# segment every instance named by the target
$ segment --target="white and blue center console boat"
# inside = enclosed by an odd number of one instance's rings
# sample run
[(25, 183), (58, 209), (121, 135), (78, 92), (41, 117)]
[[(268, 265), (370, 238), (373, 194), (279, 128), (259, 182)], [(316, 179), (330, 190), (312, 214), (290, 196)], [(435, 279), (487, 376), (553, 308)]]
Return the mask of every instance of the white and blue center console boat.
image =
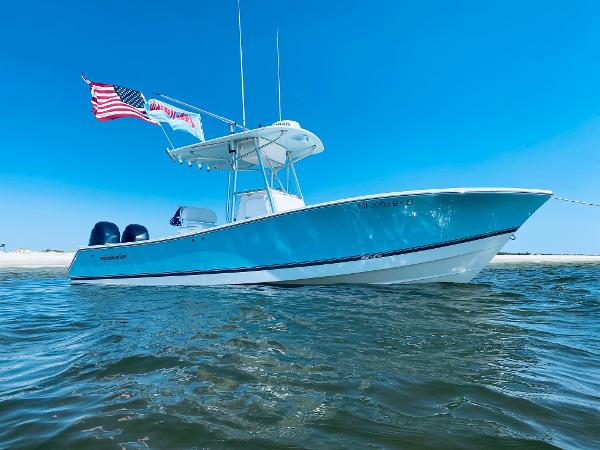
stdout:
[[(116, 226), (93, 229), (91, 245), (78, 250), (69, 270), (71, 282), (119, 285), (209, 285), (258, 283), (299, 284), (361, 283), (382, 284), (426, 282), (468, 282), (480, 272), (527, 219), (552, 196), (552, 192), (543, 190), (504, 188), (459, 188), (383, 193), (310, 205), (305, 204), (294, 166), (303, 159), (323, 152), (323, 145), (318, 137), (292, 121), (282, 121), (269, 126), (238, 133), (167, 151), (174, 161), (229, 172), (225, 223), (217, 224), (213, 211), (196, 208), (180, 208), (173, 222), (181, 228), (175, 235), (151, 240), (143, 226), (131, 225), (124, 230), (122, 239)], [(239, 190), (238, 178), (248, 172), (258, 173), (262, 185), (257, 190)]]

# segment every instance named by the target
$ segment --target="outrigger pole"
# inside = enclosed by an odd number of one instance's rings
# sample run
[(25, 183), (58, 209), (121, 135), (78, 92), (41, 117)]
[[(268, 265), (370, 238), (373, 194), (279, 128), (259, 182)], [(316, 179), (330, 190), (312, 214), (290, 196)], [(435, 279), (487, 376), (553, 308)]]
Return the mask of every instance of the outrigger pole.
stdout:
[(240, 64), (241, 88), (242, 110), (242, 125), (245, 129), (246, 120), (245, 107), (244, 84), (243, 60), (242, 51), (242, 36), (241, 21), (241, 17), (240, 0), (237, 1), (238, 11), (238, 20), (239, 42)]
[[(245, 102), (244, 85), (243, 57), (242, 46), (242, 38), (241, 17), (240, 0), (237, 0), (238, 12), (239, 49), (240, 63), (241, 90), (242, 106), (242, 125), (240, 125), (235, 121), (200, 108), (182, 101), (166, 95), (156, 92), (154, 94), (207, 115), (216, 119), (224, 122), (231, 126), (231, 132), (233, 133), (234, 128), (237, 127), (244, 131), (247, 131), (246, 124)], [(279, 70), (279, 54), (278, 56), (278, 72)], [(280, 113), (280, 120), (281, 118), (281, 106), (279, 107)], [(277, 52), (278, 48), (278, 40), (277, 43)]]
[(278, 95), (278, 103), (279, 121), (283, 120), (282, 119), (281, 98), (281, 93), (280, 70), (280, 63), (279, 40), (279, 33), (277, 28), (276, 33), (276, 40), (277, 62), (277, 73)]
[(160, 93), (154, 91), (154, 94), (174, 102), (192, 109), (226, 123), (233, 127), (237, 127), (243, 130), (249, 130), (244, 126), (240, 125), (236, 122), (232, 120), (222, 116), (220, 116), (209, 111), (200, 108), (182, 101)]

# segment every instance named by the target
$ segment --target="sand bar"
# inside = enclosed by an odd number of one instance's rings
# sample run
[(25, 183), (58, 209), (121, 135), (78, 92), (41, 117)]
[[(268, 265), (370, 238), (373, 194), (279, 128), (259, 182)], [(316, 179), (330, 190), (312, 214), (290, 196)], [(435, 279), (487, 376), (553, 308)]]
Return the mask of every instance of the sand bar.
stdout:
[(600, 255), (562, 255), (540, 254), (517, 255), (507, 254), (505, 255), (497, 255), (492, 259), (491, 263), (495, 264), (502, 263), (600, 263)]
[(0, 252), (0, 268), (25, 268), (48, 267), (68, 267), (74, 256), (74, 252), (40, 252), (21, 249), (13, 252)]

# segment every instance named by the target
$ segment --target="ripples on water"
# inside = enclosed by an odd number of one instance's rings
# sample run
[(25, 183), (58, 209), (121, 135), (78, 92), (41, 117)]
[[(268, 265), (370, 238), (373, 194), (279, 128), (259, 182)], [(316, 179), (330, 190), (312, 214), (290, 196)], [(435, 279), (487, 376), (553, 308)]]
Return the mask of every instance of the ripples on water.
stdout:
[(597, 447), (600, 440), (600, 265), (492, 266), (471, 285), (424, 285), (385, 287), (353, 286), (283, 288), (264, 286), (206, 288), (120, 288), (70, 285), (63, 270), (0, 271), (0, 448), (158, 448), (399, 447)]

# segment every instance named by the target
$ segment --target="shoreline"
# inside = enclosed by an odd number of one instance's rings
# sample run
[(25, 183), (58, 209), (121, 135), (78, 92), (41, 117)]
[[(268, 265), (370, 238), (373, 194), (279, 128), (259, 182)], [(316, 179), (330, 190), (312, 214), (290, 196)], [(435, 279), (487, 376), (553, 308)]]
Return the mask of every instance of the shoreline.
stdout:
[[(75, 252), (41, 252), (25, 250), (19, 250), (12, 252), (0, 252), (0, 269), (11, 268), (33, 268), (56, 267), (68, 267), (73, 259)], [(600, 255), (567, 255), (545, 254), (529, 254), (525, 255), (515, 254), (505, 254), (501, 255), (496, 255), (489, 264), (521, 264), (525, 263), (536, 264), (563, 264), (600, 263)]]
[(550, 254), (529, 254), (525, 255), (513, 254), (504, 254), (500, 255), (496, 255), (489, 264), (516, 263), (541, 263), (545, 264), (558, 263), (600, 263), (600, 255), (572, 255), (568, 254), (564, 255)]
[(33, 268), (56, 267), (68, 267), (73, 259), (75, 252), (53, 252), (55, 251), (41, 252), (20, 249), (12, 252), (0, 252), (0, 269), (7, 268)]

